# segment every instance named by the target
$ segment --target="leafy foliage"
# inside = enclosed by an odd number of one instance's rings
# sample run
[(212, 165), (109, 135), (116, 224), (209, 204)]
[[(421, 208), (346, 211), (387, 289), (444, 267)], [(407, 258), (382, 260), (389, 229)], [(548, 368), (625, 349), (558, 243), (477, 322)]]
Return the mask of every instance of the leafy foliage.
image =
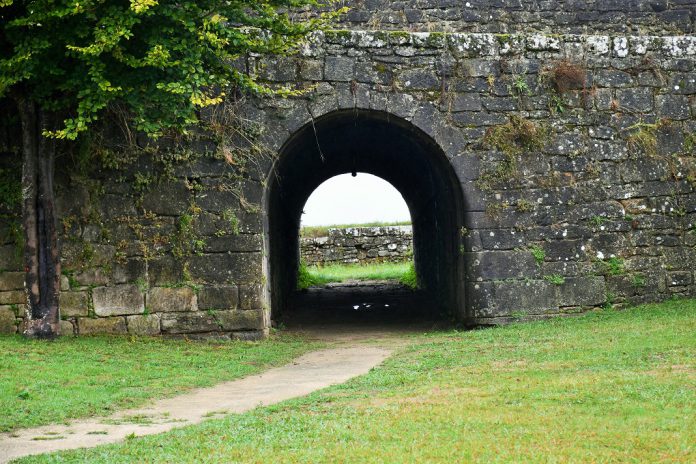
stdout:
[(0, 96), (17, 95), (36, 102), (45, 108), (67, 114), (63, 126), (50, 134), (58, 138), (74, 139), (96, 121), (107, 107), (118, 105), (134, 123), (135, 129), (157, 137), (170, 130), (183, 131), (198, 120), (200, 109), (220, 103), (231, 88), (259, 94), (288, 94), (291, 90), (263, 85), (246, 73), (241, 59), (248, 53), (286, 54), (295, 51), (307, 34), (321, 26), (332, 14), (305, 21), (294, 21), (289, 12), (298, 7), (326, 7), (334, 0), (202, 0), (198, 1), (134, 0), (127, 2), (112, 0), (32, 0), (28, 1), (0, 0)]

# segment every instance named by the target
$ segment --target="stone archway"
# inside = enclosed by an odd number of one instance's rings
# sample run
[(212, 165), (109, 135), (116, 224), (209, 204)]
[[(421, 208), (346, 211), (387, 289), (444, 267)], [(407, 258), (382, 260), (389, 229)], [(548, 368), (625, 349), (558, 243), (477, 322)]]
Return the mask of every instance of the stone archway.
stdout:
[(460, 184), (454, 171), (443, 151), (432, 138), (408, 121), (386, 112), (354, 109), (334, 111), (310, 122), (295, 132), (282, 147), (267, 183), (266, 200), (267, 215), (266, 232), (266, 257), (273, 318), (281, 316), (287, 309), (287, 301), (295, 287), (299, 257), (298, 248), (300, 217), (307, 198), (322, 182), (336, 175), (353, 172), (370, 173), (390, 182), (402, 195), (410, 210), (414, 229), (414, 258), (421, 285), (439, 315), (464, 320), (468, 317), (464, 291), (464, 257), (462, 251), (461, 231), (464, 224), (464, 201)]

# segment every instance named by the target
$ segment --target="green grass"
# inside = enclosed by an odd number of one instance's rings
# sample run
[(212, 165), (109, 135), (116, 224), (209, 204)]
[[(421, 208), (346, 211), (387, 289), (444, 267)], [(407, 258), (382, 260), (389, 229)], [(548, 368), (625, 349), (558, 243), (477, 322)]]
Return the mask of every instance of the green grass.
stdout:
[(400, 263), (353, 264), (336, 264), (320, 266), (307, 266), (301, 265), (299, 273), (298, 284), (298, 289), (304, 289), (313, 286), (323, 285), (329, 283), (336, 283), (345, 282), (349, 280), (396, 280), (401, 281), (408, 285), (415, 282), (415, 272), (412, 262), (404, 262)]
[(203, 387), (257, 372), (271, 365), (283, 364), (313, 346), (299, 338), (287, 336), (275, 336), (268, 340), (256, 343), (242, 342), (209, 343), (151, 338), (107, 337), (65, 337), (53, 342), (31, 341), (18, 336), (0, 336), (0, 431), (52, 423), (83, 416), (108, 414), (117, 409), (142, 405), (149, 399), (175, 395), (193, 387)]
[(301, 237), (306, 238), (315, 238), (328, 236), (328, 231), (333, 228), (340, 229), (370, 227), (408, 226), (411, 225), (411, 221), (402, 221), (400, 222), (372, 222), (357, 224), (340, 224), (321, 226), (307, 226), (301, 227), (300, 232)]
[(645, 306), (624, 311), (604, 310), (581, 316), (476, 331), (433, 333), (413, 337), (402, 351), (366, 375), (306, 397), (158, 435), (131, 439), (125, 443), (28, 458), (21, 463), (70, 462), (217, 462), (294, 463), (511, 462), (585, 463), (590, 462), (696, 462), (696, 365), (696, 300)]

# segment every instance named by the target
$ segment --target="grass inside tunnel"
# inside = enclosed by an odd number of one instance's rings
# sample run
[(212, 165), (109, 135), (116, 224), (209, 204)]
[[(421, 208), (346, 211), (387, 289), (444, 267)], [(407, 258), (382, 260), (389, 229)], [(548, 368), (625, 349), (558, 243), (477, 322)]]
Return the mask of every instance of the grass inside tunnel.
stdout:
[(417, 287), (417, 280), (413, 263), (409, 261), (398, 263), (352, 264), (335, 264), (320, 266), (313, 265), (311, 266), (301, 265), (299, 273), (298, 284), (298, 289), (304, 289), (314, 286), (319, 286), (331, 283), (340, 283), (355, 280), (359, 281), (376, 280), (394, 280), (412, 288)]

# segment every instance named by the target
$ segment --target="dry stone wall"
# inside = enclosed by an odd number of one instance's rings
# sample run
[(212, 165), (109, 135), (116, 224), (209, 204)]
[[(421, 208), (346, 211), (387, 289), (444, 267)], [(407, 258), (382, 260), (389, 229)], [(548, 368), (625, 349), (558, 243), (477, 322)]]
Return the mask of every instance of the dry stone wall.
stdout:
[[(630, 304), (696, 295), (696, 36), (476, 34), (338, 31), (317, 35), (298, 57), (249, 57), (248, 69), (270, 83), (291, 84), (309, 91), (291, 99), (250, 100), (237, 108), (252, 125), (259, 144), (276, 153), (296, 130), (338, 110), (371, 110), (405, 120), (429, 136), (441, 148), (457, 176), (464, 197), (466, 225), (459, 233), (467, 272), (462, 278), (467, 302), (451, 310), (465, 322), (487, 324), (557, 315), (610, 304)], [(218, 136), (188, 141), (183, 149), (167, 153), (163, 169), (146, 149), (125, 167), (103, 162), (86, 176), (64, 171), (55, 182), (59, 191), (64, 278), (61, 298), (64, 333), (119, 333), (258, 338), (268, 332), (271, 316), (266, 263), (264, 188), (272, 170), (272, 159), (258, 159), (243, 168)], [(0, 223), (0, 327), (3, 332), (15, 332), (25, 314), (21, 265), (11, 229), (11, 211)]]
[(328, 236), (312, 238), (306, 237), (300, 241), (302, 259), (307, 265), (324, 264), (367, 264), (379, 262), (403, 262), (412, 258), (413, 250), (412, 226), (391, 226), (389, 227), (361, 227), (341, 229), (333, 228), (328, 230)]

